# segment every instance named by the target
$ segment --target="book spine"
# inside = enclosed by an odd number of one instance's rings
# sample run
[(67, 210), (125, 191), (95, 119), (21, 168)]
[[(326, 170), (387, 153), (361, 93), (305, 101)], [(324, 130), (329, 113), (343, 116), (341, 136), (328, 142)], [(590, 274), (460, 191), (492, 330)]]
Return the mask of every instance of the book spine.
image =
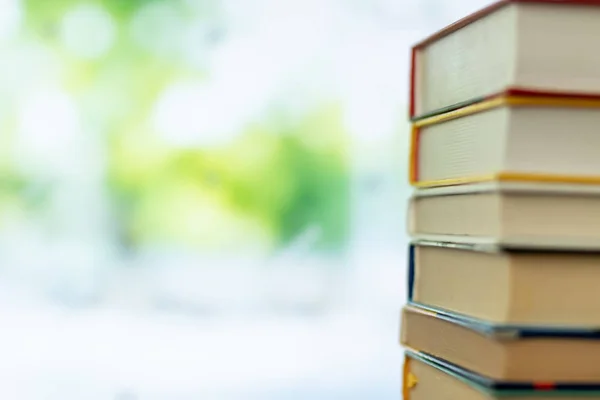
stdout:
[(419, 180), (419, 173), (418, 169), (419, 161), (419, 145), (420, 129), (417, 125), (413, 125), (411, 131), (411, 137), (409, 153), (409, 183), (414, 186)]
[(417, 64), (416, 66), (417, 50), (414, 46), (411, 50), (410, 78), (409, 87), (410, 88), (409, 95), (409, 119), (414, 118), (416, 113), (416, 73)]
[(403, 400), (410, 400), (411, 390), (416, 386), (418, 382), (417, 378), (411, 371), (411, 358), (405, 352), (404, 359), (403, 371), (402, 388)]
[(414, 286), (415, 274), (415, 265), (414, 267), (415, 259), (415, 245), (411, 243), (408, 248), (407, 276), (407, 286), (408, 284), (407, 291), (408, 303), (411, 303), (413, 299)]

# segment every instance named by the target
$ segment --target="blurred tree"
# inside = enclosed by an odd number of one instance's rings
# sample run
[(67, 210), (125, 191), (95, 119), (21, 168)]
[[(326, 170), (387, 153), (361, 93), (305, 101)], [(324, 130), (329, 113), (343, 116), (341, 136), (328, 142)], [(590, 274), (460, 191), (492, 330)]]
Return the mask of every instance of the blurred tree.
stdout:
[[(101, 0), (82, 2), (78, 0), (23, 0), (28, 40), (40, 42), (60, 55), (62, 64), (61, 85), (75, 97), (87, 122), (105, 134), (108, 156), (107, 180), (118, 223), (118, 240), (132, 249), (147, 243), (178, 243), (196, 247), (236, 246), (251, 239), (268, 248), (285, 245), (306, 230), (316, 227), (320, 233), (316, 246), (321, 249), (339, 249), (345, 242), (349, 219), (349, 192), (346, 135), (342, 127), (340, 111), (336, 105), (321, 107), (295, 123), (285, 117), (247, 127), (231, 145), (216, 150), (170, 148), (156, 133), (150, 123), (155, 103), (168, 85), (179, 79), (203, 80), (206, 71), (185, 61), (177, 33), (186, 23), (204, 21), (207, 43), (217, 44), (224, 32), (218, 4), (215, 0), (182, 1), (176, 0)], [(78, 18), (91, 18), (92, 24), (71, 21), (77, 37), (69, 39), (64, 17), (78, 9)], [(95, 52), (80, 45), (82, 41), (99, 47)], [(102, 30), (104, 39), (96, 37)]]
[[(349, 188), (346, 144), (339, 111), (334, 107), (328, 107), (309, 116), (298, 124), (289, 127), (271, 126), (259, 126), (251, 128), (230, 146), (217, 150), (192, 150), (167, 151), (159, 143), (138, 145), (123, 154), (121, 162), (116, 163), (113, 178), (115, 192), (127, 201), (132, 210), (131, 233), (137, 243), (147, 240), (164, 240), (169, 226), (171, 236), (181, 241), (199, 246), (213, 241), (206, 237), (235, 236), (231, 230), (228, 234), (217, 232), (218, 226), (209, 227), (209, 231), (184, 228), (191, 214), (198, 214), (202, 208), (238, 216), (238, 228), (248, 227), (250, 221), (259, 234), (272, 245), (284, 245), (309, 228), (317, 226), (321, 234), (316, 245), (322, 249), (338, 249), (345, 243), (349, 219)], [(197, 219), (196, 224), (203, 224), (202, 219)]]

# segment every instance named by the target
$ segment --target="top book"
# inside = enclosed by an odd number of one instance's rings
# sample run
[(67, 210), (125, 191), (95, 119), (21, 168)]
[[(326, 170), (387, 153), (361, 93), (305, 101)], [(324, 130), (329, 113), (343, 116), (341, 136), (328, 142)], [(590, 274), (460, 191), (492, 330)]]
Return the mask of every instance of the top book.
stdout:
[(410, 106), (410, 116), (413, 120), (458, 108), (503, 93), (512, 91), (527, 92), (534, 94), (580, 96), (600, 96), (600, 52), (594, 50), (600, 36), (600, 0), (504, 0), (493, 4), (449, 26), (413, 47), (412, 52)]

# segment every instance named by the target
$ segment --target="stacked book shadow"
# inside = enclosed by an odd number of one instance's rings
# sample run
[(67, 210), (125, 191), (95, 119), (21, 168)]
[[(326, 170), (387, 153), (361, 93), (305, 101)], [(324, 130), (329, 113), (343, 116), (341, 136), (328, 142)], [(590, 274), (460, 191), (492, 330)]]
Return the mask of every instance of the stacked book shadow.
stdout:
[(401, 344), (405, 347), (404, 400), (487, 400), (505, 397), (513, 399), (563, 400), (586, 399), (600, 400), (600, 53), (591, 50), (600, 37), (600, 0), (505, 0), (494, 4), (446, 28), (413, 47), (412, 55), (410, 119), (413, 123), (409, 181), (415, 189), (409, 203), (408, 230), (412, 238), (408, 262), (408, 301), (402, 312)]

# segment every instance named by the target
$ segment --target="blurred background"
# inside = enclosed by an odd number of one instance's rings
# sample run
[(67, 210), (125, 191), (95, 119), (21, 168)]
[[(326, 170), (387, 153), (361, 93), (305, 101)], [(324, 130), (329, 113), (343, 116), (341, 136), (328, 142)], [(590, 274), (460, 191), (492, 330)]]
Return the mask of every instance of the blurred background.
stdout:
[(19, 400), (146, 400), (397, 399), (400, 395), (401, 350), (398, 344), (399, 312), (404, 299), (405, 226), (408, 137), (407, 108), (409, 47), (420, 39), (487, 3), (475, 0), (0, 0), (0, 300), (0, 398)]

